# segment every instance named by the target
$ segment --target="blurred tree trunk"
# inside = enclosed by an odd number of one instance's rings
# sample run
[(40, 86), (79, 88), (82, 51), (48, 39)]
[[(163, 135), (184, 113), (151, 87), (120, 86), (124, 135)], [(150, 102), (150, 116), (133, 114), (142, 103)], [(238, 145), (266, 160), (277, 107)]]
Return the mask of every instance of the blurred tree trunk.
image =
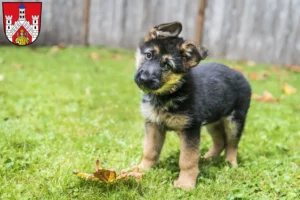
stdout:
[(197, 16), (196, 25), (196, 29), (195, 42), (196, 40), (197, 44), (201, 44), (200, 45), (202, 44), (203, 32), (204, 27), (205, 13), (205, 9), (207, 4), (206, 0), (199, 0), (199, 6)]
[(83, 45), (88, 46), (88, 41), (89, 29), (90, 13), (90, 0), (84, 0), (84, 7), (83, 14), (84, 12), (83, 28)]

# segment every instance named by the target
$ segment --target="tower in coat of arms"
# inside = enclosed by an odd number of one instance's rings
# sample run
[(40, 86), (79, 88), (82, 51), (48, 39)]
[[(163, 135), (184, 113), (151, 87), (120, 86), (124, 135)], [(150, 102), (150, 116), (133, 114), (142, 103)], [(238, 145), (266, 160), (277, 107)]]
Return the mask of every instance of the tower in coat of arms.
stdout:
[(31, 44), (36, 40), (40, 32), (41, 20), (42, 2), (2, 2), (3, 14), (3, 19), (4, 31), (7, 38), (11, 43), (22, 46)]

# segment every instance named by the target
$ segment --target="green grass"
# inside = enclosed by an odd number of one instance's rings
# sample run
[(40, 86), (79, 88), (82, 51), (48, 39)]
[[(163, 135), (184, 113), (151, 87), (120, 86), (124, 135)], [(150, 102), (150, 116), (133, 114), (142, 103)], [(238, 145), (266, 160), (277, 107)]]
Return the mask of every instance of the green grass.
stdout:
[[(0, 73), (4, 78), (0, 83), (0, 199), (161, 199), (296, 199), (300, 197), (300, 179), (296, 179), (300, 174), (300, 122), (300, 75), (283, 69), (278, 72), (272, 71), (270, 66), (262, 65), (249, 66), (245, 63), (221, 61), (232, 66), (243, 66), (246, 72), (266, 72), (270, 75), (265, 81), (251, 81), (254, 93), (261, 94), (265, 89), (277, 97), (282, 96), (281, 84), (287, 83), (297, 88), (298, 93), (284, 98), (278, 103), (265, 103), (252, 101), (244, 134), (240, 144), (239, 157), (239, 168), (233, 169), (225, 162), (223, 157), (207, 161), (201, 159), (199, 164), (201, 173), (195, 190), (185, 191), (172, 187), (172, 182), (178, 177), (179, 140), (176, 134), (169, 132), (158, 166), (146, 173), (142, 180), (136, 181), (131, 179), (111, 184), (87, 182), (71, 174), (73, 169), (86, 172), (93, 172), (95, 159), (100, 158), (103, 168), (114, 168), (118, 171), (124, 168), (137, 164), (141, 159), (143, 136), (143, 120), (139, 110), (140, 92), (133, 82), (134, 66), (134, 52), (96, 48), (70, 47), (51, 54), (48, 48), (36, 48), (0, 47)], [(201, 151), (203, 155), (212, 143), (204, 128), (202, 132)], [(98, 60), (93, 59), (89, 56), (93, 51)]]

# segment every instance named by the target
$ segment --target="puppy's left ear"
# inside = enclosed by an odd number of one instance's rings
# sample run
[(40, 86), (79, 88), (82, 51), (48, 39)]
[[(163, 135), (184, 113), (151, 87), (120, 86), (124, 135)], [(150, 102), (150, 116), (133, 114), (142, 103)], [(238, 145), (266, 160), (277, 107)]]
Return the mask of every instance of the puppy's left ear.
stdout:
[(209, 52), (205, 47), (197, 45), (192, 41), (185, 41), (179, 48), (181, 53), (183, 57), (184, 66), (189, 69), (193, 67), (197, 66), (200, 61), (205, 59), (208, 56)]
[(182, 29), (182, 24), (179, 22), (170, 22), (172, 23), (167, 23), (158, 25), (152, 28), (148, 34), (146, 36), (144, 40), (145, 42), (149, 41), (153, 39), (163, 39), (169, 37), (177, 37), (180, 33)]

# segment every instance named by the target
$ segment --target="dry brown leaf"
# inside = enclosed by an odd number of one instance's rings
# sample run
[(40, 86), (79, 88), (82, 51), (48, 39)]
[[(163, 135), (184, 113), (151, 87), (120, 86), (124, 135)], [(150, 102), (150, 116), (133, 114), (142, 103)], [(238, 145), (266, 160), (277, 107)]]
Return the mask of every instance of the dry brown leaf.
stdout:
[(274, 65), (271, 67), (272, 71), (276, 72), (280, 72), (281, 70), (281, 68), (279, 66), (275, 65)]
[(100, 55), (96, 52), (91, 52), (90, 55), (91, 59), (95, 61), (99, 61), (100, 59)]
[(263, 96), (263, 101), (268, 102), (276, 102), (277, 101), (270, 92), (266, 91), (264, 91)]
[(66, 47), (65, 43), (62, 42), (57, 45), (60, 49), (64, 49)]
[(286, 69), (285, 71), (283, 67), (280, 67), (275, 65), (271, 67), (272, 72), (273, 72), (280, 76), (280, 77), (287, 76), (288, 75)]
[(247, 63), (248, 66), (254, 66), (255, 64), (255, 62), (250, 60), (248, 60)]
[(22, 64), (18, 63), (14, 63), (12, 64), (15, 69), (19, 70), (24, 66)]
[(266, 72), (264, 72), (260, 74), (261, 76), (261, 80), (264, 80), (268, 78), (269, 74)]
[(93, 173), (94, 177), (97, 178), (102, 181), (107, 182), (112, 182), (116, 180), (117, 175), (115, 171), (114, 170), (106, 169), (100, 169)]
[(65, 44), (64, 43), (60, 43), (57, 45), (52, 46), (48, 53), (48, 54), (52, 55), (56, 53), (60, 50), (65, 48)]
[(118, 60), (122, 59), (122, 55), (118, 54), (114, 54), (111, 58), (114, 60)]
[(118, 177), (120, 178), (118, 179), (125, 179), (130, 177), (134, 177), (134, 178), (138, 179), (142, 178), (143, 174), (139, 172), (139, 168), (137, 166), (135, 167), (128, 168), (126, 169), (121, 171), (121, 172)]
[(237, 71), (238, 71), (244, 75), (245, 77), (246, 75), (247, 74), (242, 66), (236, 65), (238, 66), (231, 67), (234, 69)]
[(293, 66), (288, 66), (287, 69), (292, 72), (298, 72), (299, 74), (300, 70), (300, 66), (291, 65)]
[(121, 173), (117, 175), (116, 171), (113, 169), (103, 169), (100, 167), (100, 163), (98, 159), (96, 162), (95, 172), (92, 174), (85, 173), (81, 172), (77, 172), (75, 169), (73, 172), (74, 174), (81, 178), (87, 179), (90, 180), (94, 180), (107, 182), (109, 183), (117, 180), (126, 179), (130, 177), (135, 177), (133, 178), (138, 179), (142, 178), (143, 174), (139, 172), (139, 168), (138, 167), (130, 168), (123, 170), (121, 170)]
[(249, 78), (253, 80), (259, 80), (260, 79), (260, 75), (254, 72), (252, 73), (250, 73)]
[(234, 69), (242, 73), (244, 73), (244, 70), (242, 66), (236, 66), (232, 68), (234, 68)]
[(295, 94), (296, 92), (296, 88), (295, 88), (292, 86), (286, 83), (284, 83), (284, 85), (282, 87), (283, 92), (288, 95)]
[(112, 182), (117, 179), (117, 175), (115, 171), (116, 170), (110, 169), (102, 169), (100, 165), (100, 161), (98, 160), (96, 160), (96, 165), (95, 169), (96, 169), (94, 173), (93, 174), (95, 178), (97, 178), (102, 181), (107, 182)]
[(260, 74), (253, 72), (251, 74), (250, 72), (249, 78), (252, 80), (265, 80), (268, 76), (269, 75), (265, 72), (264, 72)]
[(278, 100), (274, 98), (272, 94), (270, 92), (266, 91), (264, 91), (262, 96), (256, 94), (252, 94), (251, 98), (261, 102), (266, 102), (270, 103), (277, 102)]
[(262, 98), (263, 97), (257, 94), (253, 93), (251, 96), (251, 100), (252, 99), (258, 100)]
[(52, 46), (48, 53), (48, 54), (52, 55), (58, 52), (60, 49), (59, 47), (55, 45), (56, 46)]

